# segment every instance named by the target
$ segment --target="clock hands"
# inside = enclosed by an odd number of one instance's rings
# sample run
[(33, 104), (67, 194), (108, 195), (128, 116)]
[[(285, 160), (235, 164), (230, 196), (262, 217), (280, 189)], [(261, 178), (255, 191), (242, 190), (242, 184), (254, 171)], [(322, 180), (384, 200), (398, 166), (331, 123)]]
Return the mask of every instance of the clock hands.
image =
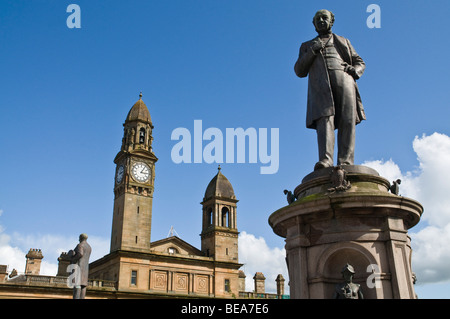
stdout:
[(145, 164), (141, 163), (137, 163), (133, 165), (132, 171), (132, 175), (135, 180), (140, 182), (144, 182), (149, 179), (150, 174), (151, 176), (151, 171), (149, 167)]

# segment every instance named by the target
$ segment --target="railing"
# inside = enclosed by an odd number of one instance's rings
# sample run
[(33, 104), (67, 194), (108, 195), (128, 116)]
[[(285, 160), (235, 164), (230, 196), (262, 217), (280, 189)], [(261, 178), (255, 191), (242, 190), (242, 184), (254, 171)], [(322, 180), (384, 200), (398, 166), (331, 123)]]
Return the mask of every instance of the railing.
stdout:
[(246, 292), (241, 292), (243, 291), (239, 292), (239, 296), (240, 298), (249, 299), (281, 299), (281, 295), (280, 297), (276, 294), (268, 293), (264, 293)]
[(94, 279), (90, 279), (88, 282), (88, 287), (99, 287), (108, 288), (112, 288), (116, 289), (116, 286), (117, 282), (113, 281), (104, 280)]
[[(61, 287), (64, 286), (68, 287), (67, 284), (67, 277), (61, 276), (52, 276), (34, 275), (30, 275), (24, 274), (12, 278), (5, 283), (14, 284), (23, 284), (35, 286), (57, 286)], [(279, 295), (272, 293), (266, 293), (244, 292), (240, 291), (239, 294), (239, 298), (248, 299), (286, 299), (290, 297), (286, 295)], [(112, 281), (96, 279), (88, 279), (88, 289), (95, 289), (93, 290), (102, 289), (117, 289), (117, 281)]]
[[(24, 283), (28, 285), (43, 285), (47, 286), (54, 285), (63, 285), (67, 286), (67, 277), (61, 276), (52, 276), (34, 275), (30, 275), (24, 274), (26, 275), (21, 275), (12, 278), (6, 282), (11, 284), (15, 283), (22, 284)], [(116, 288), (116, 282), (114, 281), (103, 280), (95, 279), (88, 279), (88, 288)]]

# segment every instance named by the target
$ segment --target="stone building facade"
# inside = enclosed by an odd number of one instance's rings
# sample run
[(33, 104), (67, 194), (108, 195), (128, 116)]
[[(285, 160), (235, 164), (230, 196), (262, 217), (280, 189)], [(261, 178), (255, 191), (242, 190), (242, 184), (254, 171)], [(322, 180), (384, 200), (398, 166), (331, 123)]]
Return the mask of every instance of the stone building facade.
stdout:
[[(276, 294), (265, 294), (263, 274), (257, 272), (258, 282), (255, 292), (245, 293), (245, 274), (240, 270), (238, 252), (237, 201), (232, 185), (219, 169), (208, 185), (201, 203), (202, 211), (201, 250), (174, 235), (151, 243), (152, 204), (155, 184), (155, 165), (158, 160), (152, 149), (152, 132), (154, 128), (149, 111), (142, 99), (142, 93), (139, 99), (130, 110), (123, 125), (124, 129), (121, 148), (114, 160), (116, 166), (114, 184), (114, 205), (113, 209), (110, 251), (107, 255), (89, 264), (89, 283), (87, 298), (265, 298), (280, 298), (284, 293), (284, 289)], [(0, 269), (6, 274), (0, 273), (0, 297), (27, 298), (69, 298), (73, 295), (71, 289), (67, 287), (67, 266), (71, 263), (67, 253), (62, 253), (58, 259), (59, 265), (56, 277), (39, 276), (40, 264), (43, 257), (41, 250), (31, 249), (27, 255), (27, 265), (25, 274), (7, 279), (6, 267)]]

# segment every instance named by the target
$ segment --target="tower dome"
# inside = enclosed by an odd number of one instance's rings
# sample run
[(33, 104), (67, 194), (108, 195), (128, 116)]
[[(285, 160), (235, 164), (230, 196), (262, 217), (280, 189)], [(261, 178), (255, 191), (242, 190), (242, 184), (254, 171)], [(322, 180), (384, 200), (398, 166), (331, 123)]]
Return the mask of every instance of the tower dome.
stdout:
[(152, 134), (153, 127), (150, 113), (146, 105), (142, 99), (142, 91), (139, 96), (139, 100), (134, 104), (128, 113), (125, 122), (123, 123), (124, 129), (124, 135), (123, 135), (121, 151), (130, 152), (139, 150), (140, 151), (147, 151), (153, 154), (152, 145), (153, 138)]
[(219, 197), (232, 199), (236, 199), (234, 191), (232, 186), (228, 179), (221, 173), (221, 169), (219, 165), (217, 174), (213, 178), (208, 185), (205, 192), (204, 201), (211, 198), (215, 197)]
[(146, 122), (151, 124), (151, 118), (150, 113), (147, 107), (143, 101), (142, 98), (142, 93), (140, 93), (140, 97), (139, 99), (133, 106), (130, 110), (127, 116), (126, 121), (127, 122), (139, 120), (140, 121)]

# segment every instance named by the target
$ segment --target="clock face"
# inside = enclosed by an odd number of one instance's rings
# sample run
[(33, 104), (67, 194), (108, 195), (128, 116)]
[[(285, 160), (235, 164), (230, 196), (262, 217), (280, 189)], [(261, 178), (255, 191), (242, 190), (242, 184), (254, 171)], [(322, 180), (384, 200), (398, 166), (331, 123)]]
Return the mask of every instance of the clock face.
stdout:
[(119, 167), (117, 171), (116, 178), (116, 182), (117, 184), (121, 183), (122, 180), (124, 175), (124, 166), (123, 165), (119, 166)]
[(150, 169), (150, 168), (147, 164), (140, 162), (136, 162), (138, 163), (133, 164), (131, 173), (134, 179), (139, 182), (145, 182), (149, 180), (151, 174)]

